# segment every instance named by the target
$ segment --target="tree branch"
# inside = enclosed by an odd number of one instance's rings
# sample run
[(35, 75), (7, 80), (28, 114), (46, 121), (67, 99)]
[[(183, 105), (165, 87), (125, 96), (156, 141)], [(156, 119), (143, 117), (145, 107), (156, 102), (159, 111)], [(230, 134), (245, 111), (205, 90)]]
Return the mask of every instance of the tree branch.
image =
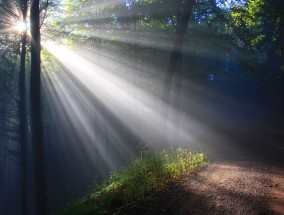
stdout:
[(40, 30), (42, 26), (46, 17), (48, 5), (49, 5), (49, 0), (47, 0), (46, 3), (46, 5), (44, 15), (42, 19), (42, 21), (40, 25)]

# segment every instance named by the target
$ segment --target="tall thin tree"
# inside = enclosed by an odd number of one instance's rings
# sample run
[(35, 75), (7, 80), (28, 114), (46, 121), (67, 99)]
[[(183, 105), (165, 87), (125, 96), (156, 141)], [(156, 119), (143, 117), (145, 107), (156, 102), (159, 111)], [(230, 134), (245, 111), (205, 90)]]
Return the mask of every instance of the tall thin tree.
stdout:
[[(173, 49), (171, 53), (169, 62), (167, 70), (165, 77), (163, 91), (163, 99), (165, 103), (164, 111), (163, 116), (168, 121), (169, 110), (171, 105), (170, 98), (171, 91), (173, 83), (173, 80), (175, 80), (174, 86), (175, 90), (175, 93), (180, 94), (181, 90), (181, 77), (179, 73), (181, 68), (182, 60), (182, 47), (188, 26), (189, 20), (190, 19), (195, 2), (195, 0), (185, 0), (180, 2), (180, 7), (176, 15), (175, 38)], [(164, 124), (165, 128), (165, 133), (167, 133), (167, 124), (168, 123)], [(176, 104), (176, 110), (178, 111), (180, 105)], [(176, 135), (178, 139), (178, 132)], [(176, 102), (180, 102), (177, 99)], [(165, 141), (168, 141), (167, 137)]]
[(41, 105), (41, 69), (40, 54), (41, 50), (40, 37), (40, 16), (39, 0), (32, 0), (30, 10), (30, 17), (31, 39), (31, 68), (30, 91), (30, 107), (31, 129), (31, 138), (33, 150), (33, 154), (35, 182), (35, 189), (36, 211), (36, 215), (41, 215), (45, 214), (45, 180), (44, 171), (43, 132), (42, 122)]
[[(20, 96), (18, 106), (20, 118), (20, 131), (21, 153), (22, 175), (22, 214), (24, 215), (28, 215), (27, 198), (27, 144), (27, 135), (26, 102), (26, 74), (25, 76), (26, 68), (26, 63), (25, 65), (26, 59), (26, 53), (27, 33), (27, 29), (25, 28), (21, 35), (21, 52), (20, 61), (19, 84), (19, 90)], [(26, 20), (27, 18), (27, 0), (22, 0), (21, 3), (21, 7), (23, 18), (23, 23), (27, 26)]]
[(191, 17), (192, 10), (195, 3), (195, 0), (186, 0), (182, 2), (180, 10), (180, 11), (177, 15), (176, 25), (175, 30), (175, 41), (173, 49), (170, 56), (170, 60), (167, 71), (165, 79), (164, 92), (164, 96), (163, 96), (167, 104), (169, 101), (170, 92), (174, 77), (179, 71), (181, 66), (182, 54), (182, 47), (190, 17)]

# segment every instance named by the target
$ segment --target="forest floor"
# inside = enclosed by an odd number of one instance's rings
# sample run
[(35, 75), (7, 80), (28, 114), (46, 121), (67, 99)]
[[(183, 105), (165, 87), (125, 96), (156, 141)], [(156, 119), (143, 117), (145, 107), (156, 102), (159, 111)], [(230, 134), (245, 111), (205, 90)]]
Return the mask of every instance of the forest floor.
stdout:
[(212, 214), (221, 215), (226, 214), (230, 215), (267, 214), (284, 214), (284, 171), (283, 169), (263, 164), (250, 162), (241, 162), (225, 163), (220, 162), (216, 163), (212, 163), (208, 166), (190, 177), (182, 180), (170, 186), (165, 191), (156, 193), (148, 199), (140, 203), (138, 207), (125, 213), (127, 214), (147, 214), (151, 215), (158, 214), (184, 215), (197, 214)]
[(241, 139), (235, 138), (229, 145), (225, 145), (220, 142), (214, 146), (215, 150), (210, 156), (212, 161), (208, 166), (193, 174), (191, 176), (171, 185), (165, 191), (159, 191), (144, 201), (139, 203), (136, 207), (124, 212), (123, 214), (147, 214), (151, 215), (158, 214), (188, 215), (193, 214), (214, 214), (218, 215), (223, 214), (233, 215), (269, 214), (284, 215), (284, 144), (283, 139), (275, 136), (257, 139), (254, 136), (250, 139), (246, 137)]

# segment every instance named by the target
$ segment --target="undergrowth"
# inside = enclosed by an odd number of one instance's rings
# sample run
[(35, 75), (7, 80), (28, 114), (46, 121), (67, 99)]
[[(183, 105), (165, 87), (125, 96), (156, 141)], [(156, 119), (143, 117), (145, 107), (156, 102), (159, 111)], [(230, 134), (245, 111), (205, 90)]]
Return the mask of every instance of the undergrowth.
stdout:
[(176, 149), (167, 149), (160, 153), (150, 153), (146, 155), (141, 159), (135, 161), (128, 167), (116, 173), (112, 173), (108, 181), (101, 185), (96, 186), (95, 190), (90, 194), (83, 198), (71, 204), (60, 213), (62, 215), (82, 215), (105, 214), (111, 214), (118, 212), (122, 209), (131, 205), (138, 201), (143, 199), (154, 191), (165, 189), (167, 185), (186, 176), (195, 171), (199, 168), (206, 165), (207, 162), (203, 153), (194, 153), (187, 149), (178, 148)]

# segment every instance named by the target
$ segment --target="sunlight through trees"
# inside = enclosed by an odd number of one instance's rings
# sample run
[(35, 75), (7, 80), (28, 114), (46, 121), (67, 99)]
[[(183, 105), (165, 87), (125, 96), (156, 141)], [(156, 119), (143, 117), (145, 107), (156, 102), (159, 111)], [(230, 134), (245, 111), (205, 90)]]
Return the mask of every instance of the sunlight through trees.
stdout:
[[(268, 136), (282, 137), (284, 113), (283, 4), (276, 0), (101, 0), (30, 0), (0, 0), (0, 183), (0, 214), (49, 214), (57, 211), (69, 202), (85, 194), (95, 182), (102, 182), (113, 172), (126, 166), (146, 151), (153, 152), (170, 147), (189, 147), (193, 150), (204, 150), (213, 154), (223, 147), (224, 142), (230, 142), (244, 136), (257, 137), (259, 133)], [(229, 146), (237, 151), (247, 150), (245, 146), (237, 144)]]

